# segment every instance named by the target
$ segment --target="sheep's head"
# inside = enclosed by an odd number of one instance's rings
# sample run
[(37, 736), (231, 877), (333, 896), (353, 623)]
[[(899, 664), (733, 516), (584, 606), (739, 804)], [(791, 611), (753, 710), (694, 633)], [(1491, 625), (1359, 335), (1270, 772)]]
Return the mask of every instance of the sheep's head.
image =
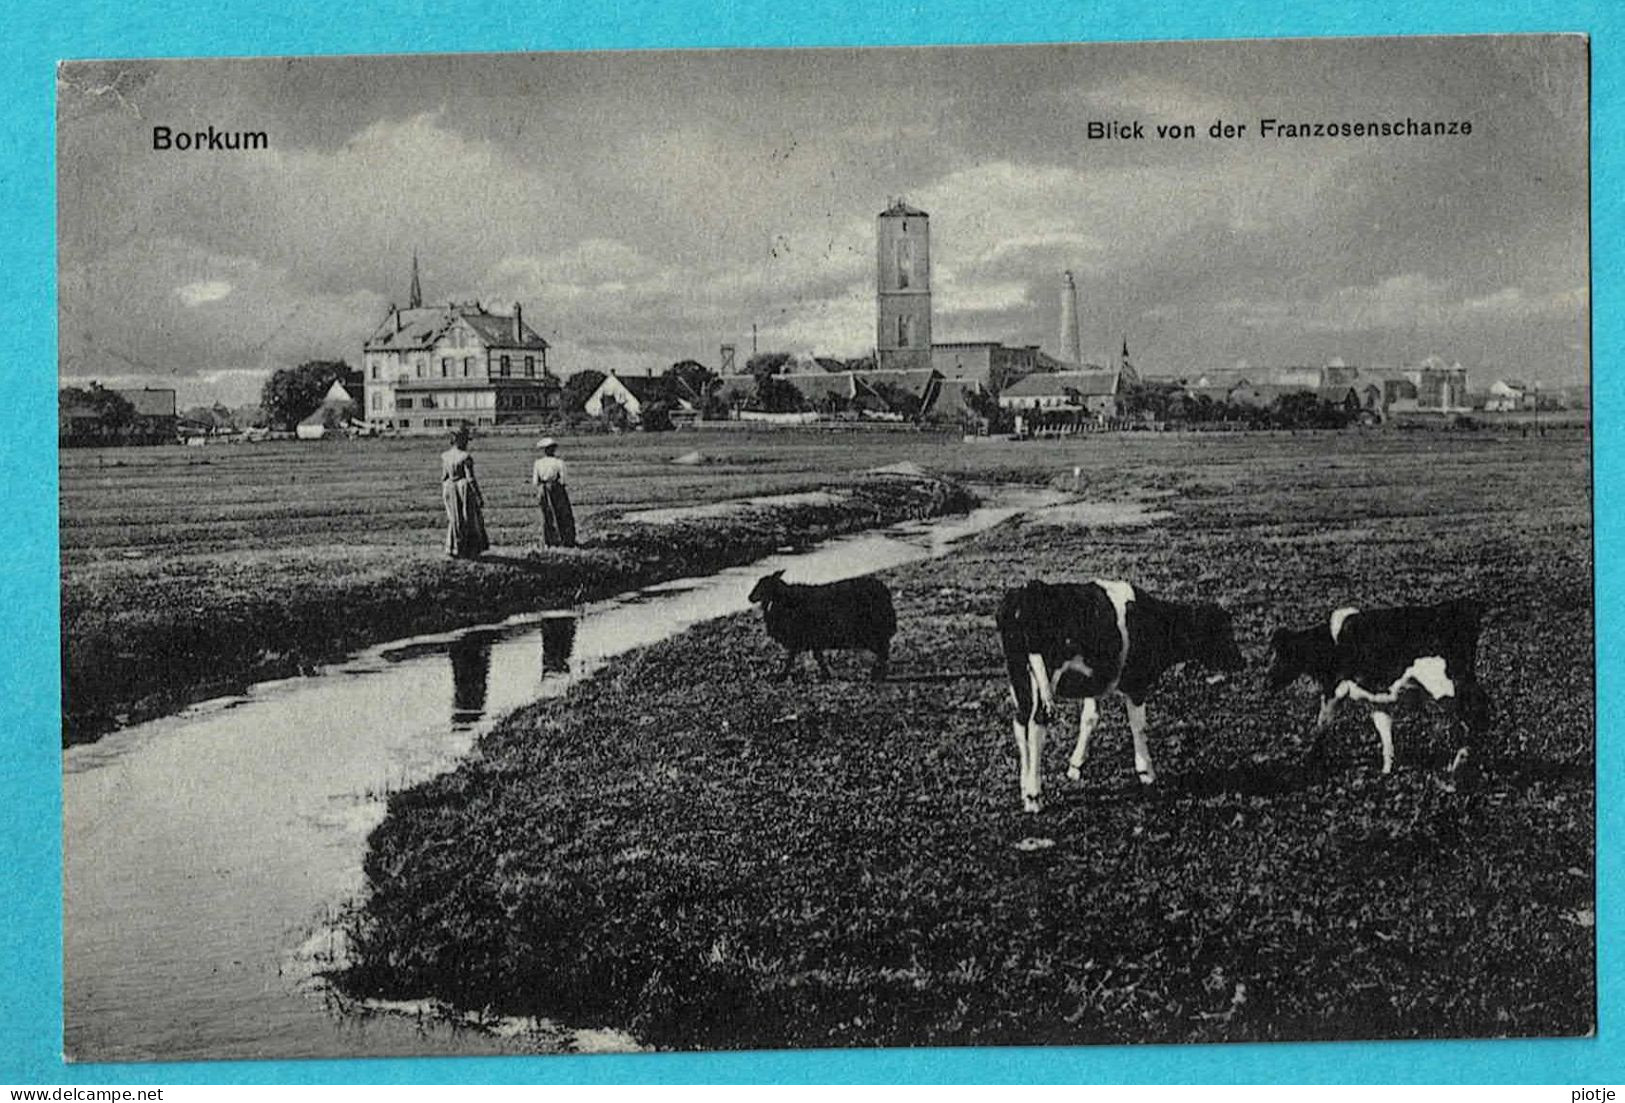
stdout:
[(753, 604), (762, 604), (771, 603), (783, 589), (786, 585), (783, 580), (784, 570), (779, 570), (763, 577), (756, 583), (748, 596), (748, 600)]

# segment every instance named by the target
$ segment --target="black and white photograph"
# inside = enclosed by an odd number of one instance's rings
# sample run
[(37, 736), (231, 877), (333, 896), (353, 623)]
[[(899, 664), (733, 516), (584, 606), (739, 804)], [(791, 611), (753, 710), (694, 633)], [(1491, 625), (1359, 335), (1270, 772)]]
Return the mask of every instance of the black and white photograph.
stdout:
[(73, 60), (57, 68), (58, 464), (60, 494), (63, 1048), (70, 1062), (1582, 1037), (1598, 1027), (1588, 39), (1555, 34), (964, 46)]

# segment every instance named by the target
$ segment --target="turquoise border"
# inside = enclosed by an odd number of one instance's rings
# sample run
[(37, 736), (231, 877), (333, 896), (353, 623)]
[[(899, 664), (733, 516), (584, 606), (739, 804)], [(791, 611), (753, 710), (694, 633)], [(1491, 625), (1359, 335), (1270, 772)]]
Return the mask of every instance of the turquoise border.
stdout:
[[(6, 481), (13, 550), (0, 573), (4, 656), (0, 658), (0, 918), (0, 1083), (37, 1085), (178, 1083), (649, 1082), (1498, 1082), (1619, 1083), (1625, 1080), (1620, 1009), (1622, 961), (1613, 938), (1621, 916), (1621, 796), (1625, 759), (1610, 721), (1625, 698), (1611, 676), (1625, 665), (1617, 628), (1625, 587), (1616, 479), (1625, 468), (1621, 394), (1609, 383), (1611, 354), (1621, 348), (1617, 275), (1606, 248), (1620, 239), (1621, 84), (1620, 11), (1601, 0), (1408, 0), (1404, 5), (1366, 2), (1187, 0), (1161, 14), (1128, 0), (1018, 1), (1006, 12), (983, 0), (897, 3), (821, 0), (772, 7), (696, 0), (622, 0), (580, 8), (459, 0), (370, 0), (336, 7), (326, 0), (285, 0), (264, 10), (247, 0), (170, 0), (126, 8), (89, 0), (23, 0), (6, 19), (8, 88), (0, 133), (0, 219), (7, 248), (0, 262), (0, 319), (14, 349), (0, 411), (0, 462)], [(1600, 1036), (1585, 1040), (763, 1053), (730, 1055), (256, 1062), (66, 1066), (61, 1060), (57, 549), (53, 346), (43, 339), (55, 317), (53, 64), (61, 58), (828, 45), (901, 45), (1579, 30), (1593, 35), (1594, 322), (1599, 663), (1599, 984)]]

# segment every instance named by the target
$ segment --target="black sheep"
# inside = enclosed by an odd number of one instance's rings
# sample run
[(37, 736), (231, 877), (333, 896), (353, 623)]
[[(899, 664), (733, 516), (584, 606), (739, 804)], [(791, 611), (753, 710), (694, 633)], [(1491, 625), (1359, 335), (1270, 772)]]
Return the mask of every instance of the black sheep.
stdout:
[(812, 651), (823, 675), (830, 676), (823, 650), (870, 650), (878, 657), (871, 676), (877, 681), (886, 679), (890, 641), (896, 630), (896, 617), (889, 588), (878, 579), (863, 577), (820, 585), (786, 584), (782, 570), (759, 579), (748, 599), (763, 606), (765, 625), (769, 636), (789, 651), (780, 678), (788, 677), (801, 651)]

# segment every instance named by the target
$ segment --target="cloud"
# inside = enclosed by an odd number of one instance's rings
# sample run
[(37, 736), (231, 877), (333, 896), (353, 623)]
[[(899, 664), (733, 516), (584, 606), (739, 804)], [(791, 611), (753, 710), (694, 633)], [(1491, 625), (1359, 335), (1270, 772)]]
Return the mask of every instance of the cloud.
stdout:
[(1234, 323), (1248, 328), (1351, 333), (1385, 329), (1411, 330), (1420, 327), (1444, 327), (1486, 317), (1529, 320), (1540, 318), (1556, 321), (1584, 319), (1588, 296), (1584, 287), (1533, 296), (1515, 286), (1480, 295), (1465, 294), (1453, 281), (1412, 272), (1392, 276), (1370, 285), (1340, 287), (1318, 297), (1271, 300), (1236, 298), (1213, 303), (1212, 313), (1230, 316)]
[(234, 286), (225, 280), (210, 280), (191, 283), (176, 289), (177, 296), (188, 306), (196, 306), (223, 299), (230, 295)]
[[(646, 370), (690, 355), (714, 363), (719, 343), (748, 348), (753, 324), (762, 347), (856, 355), (874, 343), (875, 216), (893, 194), (931, 212), (937, 337), (1029, 344), (1054, 339), (1061, 271), (1076, 272), (1085, 349), (1102, 356), (1127, 332), (1140, 363), (1272, 362), (1334, 350), (1354, 362), (1414, 344), (1469, 356), (1514, 355), (1578, 375), (1586, 342), (1584, 117), (1551, 119), (1499, 73), (1542, 74), (1553, 60), (1543, 48), (1497, 61), (1470, 43), (1387, 45), (1377, 52), (1331, 43), (1197, 44), (936, 51), (861, 51), (268, 61), (158, 62), (128, 78), (96, 68), (65, 92), (60, 124), (61, 372), (81, 377), (133, 372), (237, 387), (238, 376), (318, 356), (352, 358), (390, 302), (404, 302), (414, 250), (428, 301), (523, 302), (527, 320), (556, 345), (550, 364)], [(1089, 118), (1206, 122), (1285, 109), (1362, 111), (1395, 101), (1476, 105), (1473, 143), (1091, 142), (1081, 136)], [(156, 157), (128, 139), (141, 119), (185, 117), (200, 106), (271, 131), (271, 150), (202, 159)]]

